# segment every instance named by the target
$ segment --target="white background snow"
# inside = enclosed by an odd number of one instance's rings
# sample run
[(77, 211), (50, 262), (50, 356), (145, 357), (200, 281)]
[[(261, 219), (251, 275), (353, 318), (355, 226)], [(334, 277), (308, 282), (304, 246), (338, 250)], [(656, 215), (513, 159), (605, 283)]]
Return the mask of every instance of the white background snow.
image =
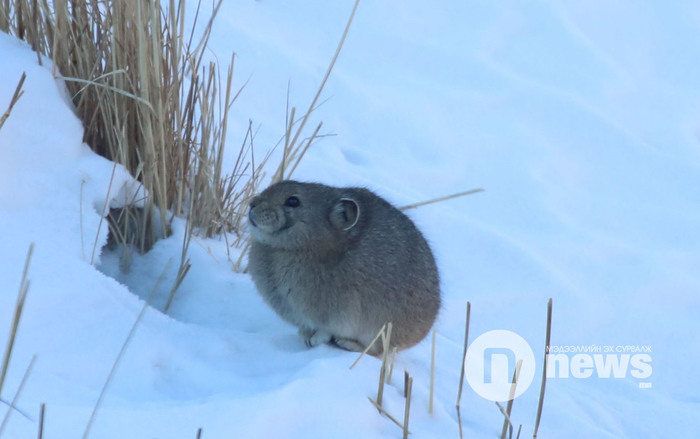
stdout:
[[(688, 437), (700, 430), (699, 326), (700, 306), (700, 5), (693, 2), (412, 2), (364, 0), (323, 97), (329, 98), (314, 116), (331, 136), (312, 147), (295, 178), (337, 185), (365, 185), (400, 205), (483, 186), (485, 193), (420, 208), (409, 213), (432, 244), (441, 269), (444, 306), (437, 324), (436, 413), (427, 413), (430, 346), (428, 340), (398, 356), (394, 383), (387, 388), (386, 406), (397, 418), (403, 418), (402, 373), (407, 369), (415, 379), (410, 429), (415, 437), (459, 437), (455, 410), (467, 299), (472, 303), (471, 339), (491, 329), (509, 329), (526, 338), (539, 362), (535, 382), (514, 404), (513, 422), (523, 425), (523, 437), (531, 437), (539, 391), (547, 299), (554, 300), (552, 345), (652, 346), (652, 389), (640, 389), (636, 378), (551, 379), (548, 385), (539, 437), (604, 438)], [(27, 45), (0, 33), (0, 109), (4, 111), (22, 71), (27, 73), (25, 92), (0, 133), (0, 341), (9, 327), (28, 245), (36, 245), (29, 273), (31, 284), (2, 398), (10, 401), (33, 355), (38, 358), (17, 405), (28, 417), (13, 411), (3, 437), (35, 438), (40, 403), (46, 403), (45, 438), (80, 438), (119, 349), (169, 258), (174, 261), (126, 351), (93, 426), (90, 438), (194, 438), (199, 427), (203, 438), (400, 437), (402, 431), (374, 409), (366, 398), (375, 395), (380, 362), (370, 357), (348, 370), (356, 355), (325, 346), (309, 350), (260, 299), (247, 275), (232, 273), (224, 241), (195, 239), (189, 253), (193, 265), (167, 316), (159, 311), (176, 272), (184, 226), (176, 222), (174, 235), (134, 262), (130, 276), (119, 275), (114, 255), (98, 255), (96, 265), (89, 265), (96, 236), (98, 251), (106, 241), (106, 226), (98, 228), (113, 166), (81, 144), (82, 128), (67, 102), (62, 84), (52, 78), (49, 59), (41, 67)], [(352, 7), (352, 2), (225, 1), (211, 40), (211, 54), (224, 62), (236, 51), (236, 84), (247, 84), (231, 115), (230, 151), (237, 150), (250, 118), (259, 129), (255, 145), (260, 156), (283, 135), (287, 84), (292, 105), (305, 110), (329, 62)], [(461, 400), (465, 437), (498, 437), (502, 419), (497, 407), (467, 387)], [(112, 196), (130, 179), (118, 168)]]

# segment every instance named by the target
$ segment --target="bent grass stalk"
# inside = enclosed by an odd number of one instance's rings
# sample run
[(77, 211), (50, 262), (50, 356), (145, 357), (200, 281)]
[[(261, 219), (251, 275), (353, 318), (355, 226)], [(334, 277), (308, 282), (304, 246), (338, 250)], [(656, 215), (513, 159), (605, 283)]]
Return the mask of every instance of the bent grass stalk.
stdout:
[[(510, 426), (511, 437), (512, 436), (513, 426), (510, 417), (512, 412), (512, 408), (515, 397), (515, 394), (523, 361), (521, 358), (517, 363), (515, 369), (511, 387), (510, 389), (509, 398), (505, 412), (505, 416), (504, 423), (502, 428), (501, 439), (506, 439), (506, 434)], [(502, 411), (502, 407), (498, 406)]]
[(456, 407), (457, 413), (460, 438), (461, 439), (463, 438), (462, 422), (461, 417), (460, 403), (462, 394), (465, 374), (465, 367), (468, 345), (469, 331), (470, 317), (471, 305), (469, 301), (467, 303), (466, 312), (465, 329), (464, 344), (461, 367), (460, 372), (460, 377), (457, 400)]
[[(347, 37), (356, 13), (360, 0), (356, 0), (341, 38), (335, 52), (318, 89), (299, 125), (292, 139), (288, 137), (291, 132), (291, 126), (287, 128), (287, 137), (285, 140), (285, 147), (284, 156), (273, 178), (273, 182), (290, 178), (292, 173), (301, 159), (302, 159), (312, 140), (308, 142), (306, 147), (297, 143), (312, 113), (315, 109), (316, 105), (329, 78)], [(292, 124), (294, 120), (294, 108), (292, 108), (292, 115), (289, 119), (289, 124)], [(295, 161), (289, 172), (286, 172), (293, 159)], [(311, 139), (313, 139), (320, 128), (319, 125)]]
[(22, 96), (24, 92), (22, 89), (24, 82), (26, 78), (26, 74), (27, 73), (23, 72), (17, 85), (14, 93), (11, 99), (7, 109), (4, 114), (0, 118), (0, 129), (2, 129), (3, 125), (9, 117), (14, 107), (19, 100)]
[(400, 422), (389, 413), (375, 401), (370, 397), (367, 398), (370, 402), (378, 411), (389, 419), (400, 428), (403, 429), (404, 427)]
[(551, 336), (552, 314), (552, 298), (550, 298), (548, 302), (547, 315), (546, 338), (545, 342), (544, 365), (537, 411), (533, 437), (533, 439), (537, 438), (543, 407), (545, 392), (549, 353)]
[(387, 326), (386, 323), (380, 330), (375, 337), (365, 349), (352, 364), (349, 369), (353, 369), (355, 366), (362, 358), (374, 345), (379, 339), (381, 337), (383, 337)]
[(10, 404), (10, 406), (3, 419), (2, 423), (0, 423), (0, 435), (1, 437), (13, 411), (16, 410), (16, 405), (27, 381), (36, 361), (36, 355), (34, 355), (31, 360), (21, 380), (18, 388)]
[(2, 362), (2, 368), (0, 372), (0, 396), (1, 396), (15, 341), (23, 309), (26, 299), (30, 284), (28, 277), (28, 273), (34, 248), (34, 243), (31, 243), (29, 247), (20, 284), (19, 291), (14, 312), (8, 340)]
[[(507, 427), (509, 425), (512, 426), (512, 423), (510, 418), (510, 414), (503, 407), (499, 402), (495, 402), (496, 405), (499, 410), (504, 417), (504, 422)], [(500, 439), (504, 439), (504, 435), (502, 435), (498, 437), (502, 438)]]

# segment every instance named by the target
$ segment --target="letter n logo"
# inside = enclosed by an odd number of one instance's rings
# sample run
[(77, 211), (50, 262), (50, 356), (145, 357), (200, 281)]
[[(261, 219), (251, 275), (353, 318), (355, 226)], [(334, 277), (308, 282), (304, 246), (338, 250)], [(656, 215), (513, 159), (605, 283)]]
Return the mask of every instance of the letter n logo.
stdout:
[(484, 373), (483, 382), (488, 384), (495, 383), (510, 383), (514, 374), (516, 366), (516, 357), (514, 352), (509, 348), (488, 348), (484, 349)]

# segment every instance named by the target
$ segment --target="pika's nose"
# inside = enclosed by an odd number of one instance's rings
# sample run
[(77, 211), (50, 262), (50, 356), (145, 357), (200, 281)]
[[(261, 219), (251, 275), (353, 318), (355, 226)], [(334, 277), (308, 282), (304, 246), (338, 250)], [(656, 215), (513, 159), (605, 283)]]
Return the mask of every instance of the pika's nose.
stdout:
[(249, 222), (252, 226), (256, 227), (257, 225), (255, 220), (255, 216), (254, 209), (258, 204), (258, 199), (259, 198), (255, 197), (249, 202), (249, 209), (248, 216)]
[(255, 214), (252, 208), (252, 204), (250, 209), (248, 215), (249, 222), (252, 226), (257, 227), (257, 225), (255, 219)]

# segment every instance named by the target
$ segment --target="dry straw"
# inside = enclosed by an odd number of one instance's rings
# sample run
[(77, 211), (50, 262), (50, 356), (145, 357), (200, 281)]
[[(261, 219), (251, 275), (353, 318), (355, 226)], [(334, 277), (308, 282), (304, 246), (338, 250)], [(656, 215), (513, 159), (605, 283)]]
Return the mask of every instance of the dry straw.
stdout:
[(410, 409), (412, 397), (413, 378), (406, 374), (407, 380), (406, 378), (405, 394), (406, 398), (405, 399), (404, 419), (403, 428), (403, 439), (407, 439), (410, 433), (409, 428)]
[(16, 407), (25, 385), (34, 366), (36, 359), (36, 355), (34, 355), (31, 360), (21, 380), (17, 390), (10, 404), (9, 410), (6, 413), (0, 425), (0, 435), (1, 437), (13, 411), (18, 409)]
[(381, 338), (382, 342), (382, 365), (381, 365), (379, 381), (377, 397), (376, 401), (379, 406), (382, 406), (383, 402), (383, 397), (386, 380), (389, 368), (389, 358), (391, 349), (390, 347), (392, 331), (392, 323), (390, 322), (386, 325), (386, 329)]
[(436, 342), (436, 332), (434, 329), (432, 332), (432, 343), (431, 356), (430, 379), (429, 404), (428, 412), (433, 415), (434, 395), (435, 373), (435, 364)]
[(154, 227), (167, 235), (170, 219), (167, 214), (187, 216), (195, 232), (208, 237), (221, 232), (233, 232), (237, 238), (231, 244), (242, 245), (245, 203), (257, 190), (264, 161), (253, 165), (251, 145), (252, 139), (242, 145), (234, 168), (224, 172), (223, 161), (229, 110), (240, 91), (232, 89), (233, 59), (222, 75), (216, 64), (206, 61), (207, 46), (213, 22), (223, 1), (216, 2), (200, 36), (194, 35), (195, 23), (190, 31), (185, 30), (185, 0), (137, 2), (104, 2), (96, 0), (5, 0), (0, 3), (0, 29), (27, 40), (33, 48), (54, 59), (54, 73), (64, 79), (85, 128), (84, 139), (96, 152), (122, 165), (144, 185), (146, 193), (140, 247), (150, 247), (156, 236)]
[(546, 381), (548, 365), (548, 358), (551, 337), (552, 315), (552, 298), (551, 297), (548, 302), (547, 313), (546, 339), (545, 340), (544, 365), (537, 411), (533, 436), (534, 439), (537, 438), (543, 407), (546, 385)]
[(471, 307), (471, 303), (467, 302), (466, 310), (465, 329), (464, 343), (461, 366), (460, 371), (460, 378), (456, 406), (458, 422), (459, 429), (460, 439), (463, 438), (463, 434), (461, 414), (460, 406), (463, 387), (465, 375), (465, 367), (468, 345), (469, 331)]
[(506, 439), (506, 435), (509, 430), (512, 438), (513, 426), (511, 419), (511, 415), (517, 386), (523, 361), (522, 358), (517, 362), (513, 377), (509, 395), (509, 398), (505, 412), (499, 403), (498, 406), (499, 408), (504, 415), (504, 423), (502, 428), (501, 439)]
[(24, 93), (22, 89), (24, 82), (26, 78), (26, 73), (23, 73), (18, 83), (14, 93), (11, 99), (7, 109), (4, 114), (0, 118), (0, 130), (4, 125), (4, 124), (9, 117), (12, 110), (23, 94)]
[[(34, 243), (30, 243), (23, 271), (9, 335), (2, 361), (0, 373), (0, 397), (1, 395), (5, 380), (10, 363), (25, 302), (30, 285), (28, 274), (34, 248)], [(16, 408), (16, 403), (20, 395), (33, 366), (35, 359), (34, 357), (28, 367), (16, 393), (13, 399), (9, 404), (9, 408), (0, 426), (0, 434), (5, 427), (12, 411), (18, 411), (24, 416), (28, 418), (28, 416)]]
[(20, 321), (30, 284), (28, 277), (28, 273), (34, 248), (34, 243), (30, 243), (21, 280), (9, 336), (2, 362), (2, 368), (0, 371), (0, 396), (2, 395), (2, 391), (13, 350)]
[(39, 424), (38, 429), (38, 439), (43, 439), (44, 427), (45, 415), (46, 407), (45, 403), (42, 403), (40, 407), (40, 412), (38, 424)]
[(365, 355), (373, 348), (375, 344), (380, 338), (384, 339), (386, 336), (385, 330), (386, 331), (387, 326), (385, 323), (380, 330), (374, 338), (365, 349), (352, 364), (349, 369), (353, 369), (355, 366), (362, 358)]
[(419, 207), (452, 199), (464, 196), (470, 195), (485, 191), (481, 188), (471, 190), (457, 193), (450, 195), (437, 198), (412, 204), (400, 207), (399, 210), (406, 210), (413, 209)]
[(322, 124), (318, 124), (311, 136), (304, 140), (300, 140), (305, 127), (313, 111), (317, 108), (317, 104), (344, 44), (350, 29), (359, 4), (361, 0), (356, 0), (343, 33), (337, 47), (333, 57), (328, 67), (319, 87), (306, 112), (303, 116), (295, 130), (294, 125), (296, 124), (295, 117), (296, 109), (292, 108), (287, 119), (287, 126), (284, 140), (285, 144), (283, 158), (272, 180), (274, 182), (285, 179), (289, 179), (303, 157), (311, 145), (318, 137)]

